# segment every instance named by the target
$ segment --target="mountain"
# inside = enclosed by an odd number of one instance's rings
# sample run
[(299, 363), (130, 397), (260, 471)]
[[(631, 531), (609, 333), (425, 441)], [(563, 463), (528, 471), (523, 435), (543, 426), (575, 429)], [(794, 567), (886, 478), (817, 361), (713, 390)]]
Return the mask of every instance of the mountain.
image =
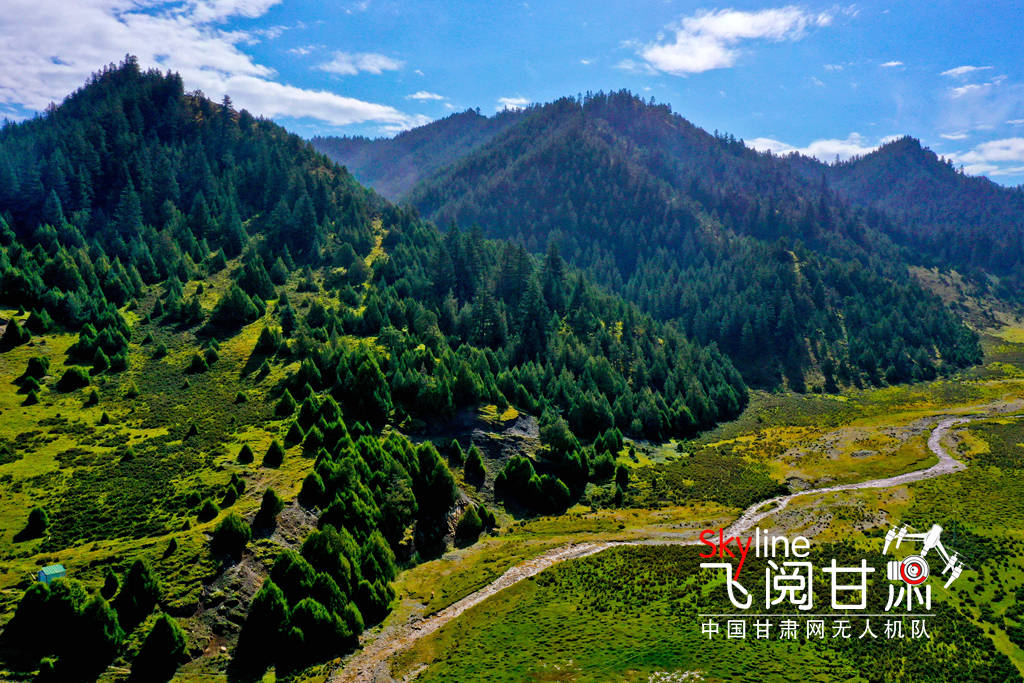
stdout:
[[(808, 383), (831, 390), (838, 385), (897, 382), (948, 373), (977, 361), (980, 353), (975, 336), (909, 277), (904, 252), (887, 236), (895, 230), (887, 216), (852, 206), (832, 191), (821, 177), (810, 179), (783, 159), (750, 150), (733, 137), (708, 134), (662, 106), (621, 92), (563, 99), (527, 110), (502, 133), (423, 178), (404, 198), (437, 224), (480, 225), (489, 236), (513, 240), (541, 253), (552, 243), (568, 260), (660, 320), (675, 321), (692, 337), (725, 350), (753, 385), (803, 389)], [(417, 140), (442, 127), (431, 124), (417, 131)]]
[(520, 111), (507, 109), (492, 117), (482, 116), (479, 111), (470, 109), (436, 121), (427, 126), (405, 131), (392, 138), (370, 139), (363, 137), (314, 137), (311, 141), (314, 148), (334, 159), (344, 159), (345, 166), (359, 181), (374, 188), (389, 199), (396, 199), (405, 194), (424, 177), (474, 150), (508, 128), (522, 117)]
[[(1024, 188), (1005, 188), (984, 177), (966, 175), (912, 138), (907, 136), (888, 143), (866, 155), (832, 165), (794, 156), (789, 160), (796, 170), (809, 179), (825, 179), (829, 187), (851, 204), (875, 210), (890, 217), (888, 233), (894, 241), (906, 247), (911, 257), (930, 265), (952, 265), (966, 271), (982, 270), (999, 275), (1010, 275), (1019, 283), (1024, 267)], [(1003, 287), (1007, 294), (1016, 287)]]
[[(348, 172), (278, 125), (184, 90), (180, 76), (143, 70), (130, 58), (103, 70), (45, 115), (0, 129), (0, 327), (0, 467), (0, 516), (26, 525), (0, 530), (1, 587), (6, 598), (0, 603), (0, 656), (4, 669), (26, 679), (41, 667), (52, 680), (95, 679), (113, 662), (140, 680), (157, 680), (186, 658), (182, 627), (195, 643), (225, 642), (232, 650), (232, 677), (259, 679), (271, 664), (283, 675), (352, 650), (363, 627), (380, 622), (392, 603), (396, 563), (410, 564), (443, 552), (461, 512), (471, 505), (477, 529), (494, 527), (496, 515), (561, 512), (578, 500), (595, 507), (617, 504), (627, 480), (613, 476), (624, 435), (655, 440), (693, 435), (743, 411), (749, 394), (739, 372), (716, 347), (691, 341), (674, 323), (655, 320), (550, 252), (538, 259), (516, 244), (486, 240), (480, 230), (444, 232), (360, 185)], [(474, 448), (461, 466), (472, 432), (512, 419), (539, 435), (540, 446), (513, 456), (502, 446), (485, 458)], [(56, 560), (66, 564), (67, 579), (50, 586), (24, 578)], [(224, 668), (221, 656), (194, 666)]]

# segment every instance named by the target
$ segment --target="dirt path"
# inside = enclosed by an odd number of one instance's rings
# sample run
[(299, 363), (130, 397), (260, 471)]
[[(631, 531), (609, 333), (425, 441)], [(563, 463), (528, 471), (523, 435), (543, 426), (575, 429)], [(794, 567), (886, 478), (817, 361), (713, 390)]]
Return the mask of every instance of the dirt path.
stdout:
[[(419, 639), (431, 633), (472, 607), (501, 591), (558, 563), (595, 554), (615, 546), (653, 544), (698, 545), (698, 539), (661, 537), (642, 540), (574, 543), (554, 549), (511, 568), (490, 584), (426, 618), (407, 622), (364, 642), (364, 647), (344, 662), (344, 668), (330, 677), (330, 683), (370, 682), (381, 683), (394, 681), (387, 663), (393, 655), (410, 647)], [(850, 490), (893, 487), (940, 476), (965, 469), (965, 465), (952, 457), (941, 445), (941, 440), (952, 426), (985, 416), (976, 415), (969, 417), (951, 417), (942, 419), (932, 431), (928, 440), (928, 447), (939, 459), (932, 467), (885, 478), (802, 491), (759, 502), (746, 509), (725, 531), (726, 535), (735, 535), (748, 530), (765, 518), (782, 510), (797, 497)]]

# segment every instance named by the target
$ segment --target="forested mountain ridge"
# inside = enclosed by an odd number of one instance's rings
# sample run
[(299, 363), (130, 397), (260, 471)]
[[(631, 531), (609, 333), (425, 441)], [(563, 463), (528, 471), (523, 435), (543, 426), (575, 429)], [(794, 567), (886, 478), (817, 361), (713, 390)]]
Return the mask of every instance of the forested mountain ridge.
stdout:
[(676, 320), (690, 336), (705, 343), (714, 342), (731, 356), (749, 382), (770, 387), (785, 385), (802, 390), (808, 382), (830, 389), (841, 384), (896, 382), (935, 376), (978, 361), (980, 351), (972, 334), (909, 278), (899, 247), (888, 239), (887, 217), (850, 207), (818, 180), (808, 180), (782, 159), (753, 151), (731, 137), (708, 134), (663, 107), (623, 92), (565, 99), (528, 109), (512, 127), (420, 182), (405, 198), (437, 223), (480, 224), (488, 235), (512, 239), (539, 253), (551, 241), (574, 263), (662, 320)]
[(824, 179), (837, 194), (854, 205), (870, 208), (891, 216), (888, 233), (899, 244), (906, 246), (909, 258), (918, 259), (923, 265), (953, 266), (968, 272), (981, 270), (1011, 278), (1003, 293), (1014, 295), (1024, 267), (1024, 189), (1003, 187), (984, 177), (967, 175), (955, 168), (951, 160), (945, 160), (913, 138), (906, 136), (885, 144), (868, 154), (835, 164), (824, 164), (815, 160), (796, 156), (785, 158), (796, 170), (811, 180)]
[[(442, 390), (441, 404), (409, 398), (408, 410), (436, 416), (479, 399), (497, 399), (499, 371), (514, 370), (504, 389), (513, 394), (528, 363), (558, 375), (563, 367), (550, 343), (587, 343), (588, 337), (627, 317), (636, 319), (616, 341), (633, 343), (654, 332), (694, 358), (716, 352), (694, 349), (673, 330), (645, 322), (627, 305), (604, 294), (569, 269), (555, 252), (539, 264), (511, 246), (485, 242), (480, 232), (449, 231), (447, 237), (357, 184), (349, 174), (276, 125), (181, 91), (180, 79), (140, 73), (129, 64), (104, 72), (52, 113), (0, 132), (0, 173), (11, 179), (3, 199), (11, 224), (4, 229), (9, 246), (3, 266), (3, 301), (27, 308), (39, 307), (73, 328), (85, 320), (77, 311), (85, 280), (98, 283), (98, 308), (124, 305), (147, 285), (171, 278), (162, 312), (190, 324), (194, 303), (180, 301), (180, 287), (172, 281), (191, 278), (199, 264), (214, 270), (227, 259), (240, 258), (243, 266), (232, 271), (233, 282), (261, 310), (275, 294), (274, 283), (301, 269), (308, 287), (319, 287), (309, 270), (323, 268), (322, 281), (350, 306), (315, 314), (312, 329), (365, 336), (397, 333), (394, 362), (413, 338), (457, 349), (469, 342), (502, 358), (488, 363), (482, 386), (452, 405)], [(392, 363), (396, 376), (411, 372), (429, 385), (446, 376), (414, 370), (420, 363), (410, 358), (411, 369)], [(213, 334), (252, 317), (208, 320), (206, 330)], [(734, 414), (742, 404), (743, 385), (729, 381), (737, 395), (723, 414)], [(282, 325), (288, 334), (302, 328), (286, 308)], [(609, 404), (620, 398), (609, 384), (598, 382)], [(651, 348), (629, 352), (634, 358), (662, 352)], [(563, 320), (570, 302), (575, 303), (572, 320)], [(633, 384), (637, 390), (652, 384), (648, 379)]]
[(364, 137), (315, 137), (310, 141), (317, 150), (335, 159), (344, 159), (346, 167), (359, 181), (372, 187), (389, 199), (395, 200), (404, 195), (420, 180), (480, 146), (513, 125), (523, 114), (518, 110), (506, 110), (493, 117), (482, 116), (479, 111), (470, 109), (444, 118), (425, 126), (402, 132), (392, 138), (372, 140)]
[[(143, 70), (130, 58), (103, 71), (45, 115), (0, 129), (0, 376), (8, 387), (0, 403), (0, 515), (26, 524), (0, 530), (0, 557), (17, 569), (2, 575), (0, 660), (20, 677), (93, 678), (114, 661), (139, 680), (155, 680), (189, 658), (181, 628), (201, 640), (214, 632), (232, 647), (232, 677), (259, 679), (270, 664), (287, 673), (351, 650), (360, 631), (388, 613), (396, 567), (443, 551), (454, 510), (465, 508), (477, 533), (496, 524), (493, 512), (462, 497), (486, 482), (521, 513), (561, 511), (586, 495), (591, 506), (620, 503), (627, 479), (614, 471), (624, 434), (653, 439), (692, 435), (744, 410), (748, 391), (740, 375), (716, 346), (691, 342), (673, 323), (659, 322), (565, 263), (554, 247), (539, 259), (513, 243), (488, 241), (479, 230), (444, 232), (361, 186), (342, 168), (275, 124), (185, 90), (178, 75)], [(541, 453), (509, 459), (489, 474), (472, 448), (462, 464), (461, 448), (406, 438), (480, 407), (533, 413), (540, 420)], [(25, 578), (54, 559), (66, 563), (70, 577), (49, 587)], [(290, 547), (273, 531), (287, 517)]]

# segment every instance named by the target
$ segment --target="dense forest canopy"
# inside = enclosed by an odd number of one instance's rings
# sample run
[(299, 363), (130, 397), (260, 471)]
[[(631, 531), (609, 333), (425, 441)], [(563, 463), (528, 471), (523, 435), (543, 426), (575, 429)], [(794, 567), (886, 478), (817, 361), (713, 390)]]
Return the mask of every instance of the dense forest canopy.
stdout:
[[(258, 676), (272, 663), (287, 672), (351, 649), (363, 627), (381, 620), (392, 602), (396, 556), (409, 563), (441, 551), (458, 491), (446, 460), (429, 441), (416, 445), (404, 435), (424, 432), (480, 405), (514, 406), (539, 418), (544, 457), (512, 459), (498, 477), (501, 497), (526, 511), (561, 512), (592, 482), (611, 479), (623, 435), (654, 439), (691, 435), (741, 413), (749, 398), (743, 378), (715, 343), (692, 342), (674, 322), (657, 320), (565, 262), (554, 243), (539, 256), (510, 241), (489, 241), (480, 229), (438, 231), (409, 208), (392, 205), (299, 138), (266, 120), (184, 90), (178, 75), (141, 70), (132, 57), (98, 72), (86, 85), (40, 117), (0, 129), (0, 306), (21, 311), (6, 321), (1, 350), (22, 349), (44, 335), (73, 334), (77, 339), (57, 358), (42, 343), (17, 381), (27, 406), (80, 392), (83, 407), (95, 406), (124, 372), (144, 382), (145, 401), (132, 418), (167, 435), (138, 455), (131, 448), (96, 470), (134, 482), (151, 486), (165, 496), (105, 520), (94, 498), (34, 512), (23, 534), (54, 550), (99, 540), (164, 533), (175, 505), (194, 511), (196, 523), (216, 522), (209, 551), (230, 565), (281, 510), (282, 500), (267, 488), (258, 514), (247, 520), (230, 510), (246, 487), (236, 473), (223, 491), (206, 487), (175, 494), (170, 479), (212, 461), (208, 453), (247, 428), (263, 426), (283, 435), (258, 454), (245, 443), (236, 462), (274, 470), (296, 446), (313, 461), (297, 499), (318, 523), (300, 549), (279, 553), (248, 612), (233, 659), (239, 677)], [(82, 585), (73, 580), (27, 592), (0, 644), (12, 667), (56, 667), (55, 676), (106, 665), (158, 602), (161, 589), (144, 564), (119, 577), (111, 573), (109, 595), (86, 602)], [(232, 406), (204, 405), (211, 394), (196, 394), (188, 426), (169, 422), (163, 410), (224, 363), (220, 355), (260, 325), (235, 381), (253, 388), (252, 397), (239, 389)], [(175, 669), (181, 637), (174, 620), (159, 619), (136, 661), (139, 671)], [(57, 616), (101, 634), (89, 651), (23, 639)], [(463, 539), (494, 524), (493, 514), (482, 507), (459, 528)], [(479, 455), (471, 452), (465, 469), (470, 480), (484, 472)], [(132, 402), (141, 390), (130, 381), (120, 396)], [(191, 350), (171, 355), (160, 337)], [(256, 383), (270, 376), (279, 377), (265, 395)], [(51, 363), (66, 365), (59, 377), (49, 375)]]
[(809, 178), (824, 179), (835, 192), (851, 203), (893, 217), (886, 224), (891, 237), (906, 248), (908, 258), (926, 265), (953, 266), (970, 274), (977, 283), (985, 282), (983, 271), (1007, 278), (999, 293), (1017, 300), (1024, 264), (1024, 187), (1005, 188), (984, 177), (968, 175), (920, 144), (918, 140), (906, 136), (887, 143), (869, 154), (834, 164), (823, 164), (814, 160), (795, 156), (786, 160), (800, 173)]
[[(417, 218), (359, 186), (350, 175), (274, 124), (184, 91), (179, 77), (142, 71), (132, 61), (104, 71), (59, 107), (25, 124), (7, 126), (0, 134), (0, 175), (4, 175), (5, 238), (0, 296), (8, 305), (44, 310), (57, 322), (75, 330), (96, 311), (123, 306), (148, 286), (163, 283), (162, 315), (184, 324), (205, 322), (208, 333), (229, 332), (278, 297), (274, 286), (296, 268), (307, 274), (310, 286), (319, 287), (310, 269), (323, 269), (323, 284), (338, 294), (338, 304), (325, 303), (300, 320), (286, 302), (279, 303), (281, 331), (320, 371), (322, 390), (331, 388), (340, 359), (321, 343), (343, 334), (377, 337), (384, 353), (372, 354), (402, 415), (437, 416), (487, 400), (527, 401), (524, 407), (572, 414), (577, 400), (599, 404), (597, 422), (573, 421), (587, 433), (613, 426), (632, 429), (634, 408), (651, 391), (662, 417), (639, 420), (664, 425), (650, 435), (672, 432), (672, 406), (687, 404), (695, 428), (736, 413), (745, 403), (744, 385), (716, 349), (696, 347), (671, 328), (651, 322), (620, 300), (603, 293), (565, 265), (555, 250), (542, 262), (513, 247), (487, 242), (479, 232), (452, 230), (445, 238)], [(231, 275), (235, 284), (209, 322), (191, 319), (192, 302), (181, 300), (180, 281), (224, 267), (225, 259), (239, 259)], [(368, 267), (370, 252), (376, 247), (386, 255)]]
[(492, 117), (482, 116), (479, 111), (470, 109), (447, 117), (431, 125), (401, 132), (393, 138), (371, 140), (364, 137), (314, 137), (311, 142), (315, 148), (333, 158), (345, 158), (348, 168), (360, 182), (372, 187), (389, 199), (396, 199), (407, 193), (418, 181), (480, 146), (518, 121), (523, 113), (519, 110), (507, 109)]
[[(493, 483), (493, 504), (518, 515), (562, 512), (574, 503), (622, 505), (631, 474), (618, 458), (632, 439), (687, 438), (740, 414), (749, 403), (748, 386), (827, 390), (934, 378), (979, 361), (978, 338), (907, 275), (908, 246), (944, 209), (897, 218), (895, 196), (871, 205), (857, 193), (858, 162), (826, 168), (754, 152), (730, 136), (709, 135), (662, 107), (625, 93), (587, 95), (486, 118), (471, 110), (387, 140), (318, 138), (314, 145), (352, 165), (356, 175), (269, 120), (184, 89), (180, 76), (144, 70), (129, 56), (35, 119), (0, 128), (0, 305), (6, 310), (0, 352), (17, 354), (19, 411), (69, 404), (102, 411), (95, 429), (122, 418), (147, 435), (135, 442), (45, 413), (50, 425), (89, 443), (59, 453), (61, 494), (30, 511), (14, 543), (33, 542), (39, 554), (174, 534), (162, 559), (175, 556), (178, 538), (201, 537), (212, 584), (243, 557), (255, 563), (229, 671), (234, 680), (259, 680), (270, 665), (285, 675), (352, 650), (365, 627), (381, 622), (392, 605), (397, 570), (443, 551), (448, 537), (467, 543), (495, 525), (495, 511), (467, 503), (466, 489)], [(187, 654), (181, 627), (164, 609), (166, 590), (150, 563), (133, 557), (94, 591), (75, 578), (29, 587), (0, 637), (4, 666), (58, 680), (99, 673), (116, 658), (131, 656), (132, 680), (166, 679)], [(479, 449), (431, 441), (464, 417), (486, 411), (536, 417), (539, 450), (509, 455), (490, 473)], [(286, 503), (308, 525), (289, 549), (268, 540)], [(1016, 272), (1010, 234), (984, 264), (976, 253), (963, 263)], [(225, 472), (224, 444), (234, 444), (226, 484), (191, 480), (187, 491), (174, 488), (196, 471)], [(283, 469), (295, 473), (283, 498), (265, 479)], [(357, 176), (410, 203), (397, 205), (358, 183)], [(259, 496), (255, 514), (238, 513), (242, 495)], [(95, 494), (106, 476), (125, 490)], [(928, 254), (954, 259), (935, 241)], [(57, 623), (53, 640), (33, 637)]]
[[(819, 387), (889, 383), (934, 377), (977, 362), (981, 354), (975, 336), (909, 277), (903, 252), (889, 237), (893, 225), (883, 214), (853, 209), (818, 180), (807, 180), (783, 159), (757, 153), (730, 136), (708, 134), (661, 106), (619, 91), (564, 99), (520, 113), (514, 123), (461, 157), (420, 181), (406, 196), (409, 202), (440, 224), (480, 225), (489, 236), (510, 239), (537, 253), (553, 242), (568, 260), (660, 320), (675, 322), (692, 338), (706, 344), (714, 342), (729, 355), (748, 381), (761, 386), (805, 389), (809, 379)], [(318, 146), (344, 163), (367, 158), (366, 146), (384, 148), (388, 141), (347, 141), (346, 146), (319, 139)], [(412, 147), (412, 140), (428, 140), (427, 130), (446, 140), (458, 122), (449, 119), (426, 126), (393, 158), (403, 165), (405, 156), (430, 154), (428, 146)], [(360, 158), (338, 155), (341, 149), (359, 149)]]

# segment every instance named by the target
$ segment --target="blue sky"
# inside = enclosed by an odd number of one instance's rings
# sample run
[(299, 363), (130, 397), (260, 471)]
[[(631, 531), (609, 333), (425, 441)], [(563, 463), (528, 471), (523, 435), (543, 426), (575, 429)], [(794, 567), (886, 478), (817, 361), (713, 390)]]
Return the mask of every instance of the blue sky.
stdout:
[(387, 135), (472, 106), (484, 112), (595, 90), (626, 88), (664, 103), (705, 129), (729, 132), (762, 149), (798, 149), (827, 160), (866, 152), (891, 136), (909, 133), (970, 171), (1005, 184), (1024, 183), (1024, 47), (1024, 10), (1012, 3), (904, 2), (837, 4), (646, 2), (439, 2), (263, 0), (78, 0), (4, 0), (0, 33), (0, 116), (25, 117), (78, 86), (90, 72), (131, 52), (144, 64), (181, 71), (188, 88), (199, 88), (215, 99), (228, 92), (238, 105), (270, 117), (302, 135), (327, 134)]

